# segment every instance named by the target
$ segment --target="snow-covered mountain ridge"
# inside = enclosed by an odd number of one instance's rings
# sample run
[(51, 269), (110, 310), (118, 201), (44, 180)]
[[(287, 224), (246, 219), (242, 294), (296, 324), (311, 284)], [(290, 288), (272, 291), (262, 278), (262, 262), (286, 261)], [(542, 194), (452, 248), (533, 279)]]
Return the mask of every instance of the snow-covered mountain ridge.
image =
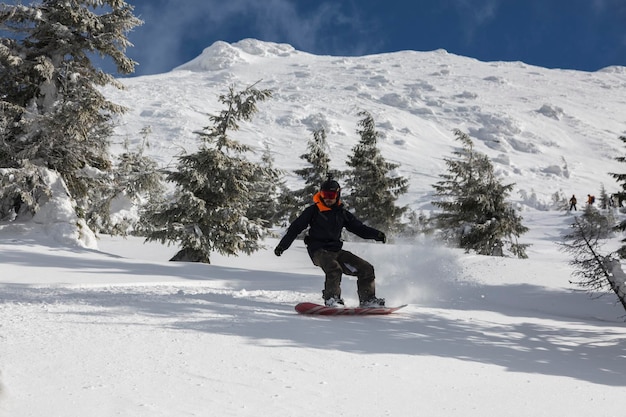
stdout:
[[(276, 164), (288, 171), (288, 181), (298, 181), (291, 172), (300, 166), (312, 129), (323, 127), (327, 130), (331, 163), (334, 168), (345, 168), (346, 157), (358, 139), (355, 131), (359, 110), (372, 113), (381, 134), (380, 147), (386, 159), (401, 164), (398, 173), (409, 178), (411, 186), (405, 201), (415, 209), (430, 209), (432, 185), (445, 168), (442, 158), (449, 156), (455, 144), (452, 129), (458, 128), (470, 134), (478, 150), (490, 156), (504, 181), (517, 183), (512, 199), (540, 208), (550, 203), (552, 193), (577, 194), (597, 193), (602, 183), (611, 191), (617, 186), (607, 172), (620, 172), (623, 168), (612, 159), (624, 151), (618, 138), (623, 133), (626, 110), (626, 67), (611, 67), (595, 72), (547, 69), (518, 62), (483, 62), (438, 50), (430, 52), (407, 51), (359, 57), (318, 56), (298, 51), (289, 45), (248, 39), (232, 44), (217, 41), (195, 59), (166, 74), (123, 79), (126, 91), (106, 89), (108, 99), (131, 109), (118, 122), (119, 141), (140, 142), (140, 129), (150, 126), (151, 153), (163, 164), (171, 164), (177, 154), (194, 150), (198, 142), (193, 132), (210, 124), (207, 115), (221, 110), (217, 97), (233, 85), (239, 90), (256, 83), (258, 88), (273, 90), (273, 98), (259, 105), (259, 113), (234, 136), (259, 151), (266, 143), (273, 150)], [(597, 172), (590, 161), (604, 160), (606, 172)]]

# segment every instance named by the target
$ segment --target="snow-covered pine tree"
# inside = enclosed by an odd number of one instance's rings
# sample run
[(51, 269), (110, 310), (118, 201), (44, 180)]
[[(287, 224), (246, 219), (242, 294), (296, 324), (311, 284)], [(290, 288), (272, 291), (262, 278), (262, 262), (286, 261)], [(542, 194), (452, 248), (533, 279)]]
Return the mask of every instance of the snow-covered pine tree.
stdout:
[(615, 293), (622, 306), (626, 311), (626, 278), (616, 253), (603, 254), (601, 250), (602, 240), (609, 238), (612, 228), (612, 223), (596, 209), (588, 205), (582, 216), (575, 217), (571, 232), (564, 236), (564, 241), (561, 245), (561, 250), (572, 255), (569, 264), (575, 268), (573, 274), (579, 280), (572, 282), (590, 292), (611, 290)]
[(514, 184), (503, 185), (495, 176), (493, 166), (487, 156), (476, 151), (469, 136), (455, 128), (456, 140), (461, 142), (462, 148), (454, 151), (455, 158), (444, 158), (449, 172), (440, 175), (442, 180), (433, 185), (438, 200), (432, 202), (443, 211), (432, 215), (432, 221), (445, 240), (468, 251), (473, 250), (482, 255), (504, 256), (503, 246), (508, 245), (509, 251), (520, 258), (526, 258), (525, 248), (529, 245), (517, 243), (517, 238), (528, 230), (521, 222), (522, 218), (518, 216), (510, 203), (506, 201)]
[(140, 131), (143, 136), (143, 142), (135, 149), (131, 149), (128, 143), (124, 143), (124, 152), (118, 155), (114, 173), (114, 183), (117, 189), (129, 198), (137, 201), (148, 198), (158, 198), (158, 196), (162, 196), (165, 189), (163, 182), (163, 175), (154, 159), (145, 155), (145, 150), (149, 148), (148, 135), (151, 131), (148, 126)]
[(600, 190), (599, 195), (597, 200), (599, 204), (598, 203), (599, 208), (604, 210), (608, 208), (609, 208), (609, 197), (607, 192), (606, 189), (602, 183), (600, 186)]
[(294, 173), (303, 179), (305, 184), (304, 188), (292, 192), (292, 199), (295, 203), (292, 207), (290, 216), (290, 220), (295, 219), (305, 207), (313, 203), (312, 197), (318, 191), (321, 184), (325, 181), (328, 174), (334, 174), (329, 170), (330, 158), (327, 152), (328, 148), (327, 137), (324, 127), (313, 131), (313, 136), (309, 140), (307, 144), (307, 153), (300, 155), (300, 159), (305, 160), (309, 165), (294, 171)]
[(141, 131), (144, 136), (142, 144), (136, 149), (131, 149), (128, 143), (123, 144), (125, 151), (117, 156), (111, 176), (112, 180), (107, 182), (109, 187), (101, 189), (101, 193), (95, 199), (86, 216), (91, 227), (95, 232), (116, 235), (138, 234), (142, 233), (139, 223), (138, 213), (143, 205), (162, 202), (165, 189), (163, 181), (164, 175), (159, 169), (157, 162), (143, 153), (148, 146), (147, 136), (150, 128), (145, 128)]
[[(626, 200), (626, 173), (609, 173), (616, 181), (620, 185), (621, 190), (618, 194), (620, 201)], [(622, 163), (626, 163), (626, 156), (623, 155), (613, 158), (617, 161)], [(626, 135), (621, 135), (618, 139), (626, 145)]]
[(248, 208), (247, 217), (250, 219), (258, 219), (264, 222), (264, 227), (271, 228), (279, 222), (286, 216), (290, 206), (283, 204), (281, 197), (286, 190), (286, 186), (282, 177), (284, 173), (283, 171), (274, 167), (274, 160), (270, 148), (266, 145), (264, 149), (260, 164), (256, 175), (255, 186), (251, 191), (251, 198), (253, 202)]
[(124, 55), (126, 47), (130, 45), (125, 34), (141, 23), (132, 13), (133, 7), (120, 0), (67, 0), (42, 0), (29, 6), (0, 4), (0, 27), (2, 35), (12, 35), (0, 38), (0, 108), (3, 114), (0, 132), (0, 166), (22, 168), (25, 161), (57, 171), (61, 175), (72, 195), (84, 209), (89, 203), (89, 193), (101, 185), (101, 178), (92, 182), (93, 176), (83, 174), (85, 169), (93, 168), (104, 171), (112, 169), (107, 142), (112, 130), (111, 119), (114, 114), (120, 113), (125, 109), (106, 100), (99, 88), (110, 84), (122, 89), (122, 84), (93, 65), (89, 56), (111, 57), (121, 74), (133, 73), (135, 62)]
[(146, 240), (164, 243), (178, 243), (182, 249), (170, 260), (210, 263), (210, 254), (213, 250), (226, 255), (236, 255), (242, 252), (249, 254), (261, 248), (259, 241), (266, 231), (260, 218), (247, 218), (250, 204), (255, 204), (253, 191), (257, 186), (259, 173), (265, 171), (262, 165), (248, 161), (245, 155), (250, 148), (229, 137), (229, 132), (239, 130), (239, 121), (249, 121), (257, 110), (256, 103), (267, 99), (271, 96), (270, 90), (259, 90), (252, 86), (239, 93), (231, 86), (228, 93), (219, 97), (219, 101), (225, 105), (225, 110), (209, 118), (213, 124), (196, 133), (201, 141), (198, 151), (178, 158), (177, 170), (169, 172), (166, 179), (176, 185), (176, 195), (172, 201), (149, 209), (143, 214), (143, 225), (150, 225)]
[(555, 210), (564, 211), (569, 211), (570, 204), (569, 199), (563, 192), (562, 190), (558, 190), (552, 194), (551, 199), (552, 202), (550, 208)]
[[(616, 181), (619, 185), (621, 189), (617, 194), (617, 199), (620, 205), (626, 198), (626, 173), (609, 173)], [(621, 241), (625, 244), (619, 249), (618, 253), (621, 258), (626, 258), (626, 238)], [(624, 231), (626, 230), (626, 220), (622, 220), (617, 227), (619, 230)], [(615, 160), (622, 163), (626, 162), (626, 156), (620, 156), (615, 158)], [(619, 136), (619, 140), (626, 144), (626, 135)]]
[(402, 231), (401, 217), (409, 208), (396, 206), (397, 198), (408, 190), (408, 180), (400, 176), (391, 176), (392, 171), (400, 165), (387, 162), (382, 155), (377, 145), (379, 134), (376, 130), (374, 120), (370, 113), (362, 111), (357, 114), (363, 118), (358, 123), (357, 132), (361, 139), (353, 148), (346, 163), (351, 168), (345, 172), (346, 180), (346, 185), (350, 190), (350, 194), (344, 196), (347, 204), (359, 219), (371, 226), (389, 233), (398, 233)]
[(34, 166), (29, 166), (28, 169), (0, 168), (0, 188), (2, 195), (0, 202), (0, 221), (12, 221), (17, 218), (28, 219), (32, 218), (39, 209), (41, 201), (45, 201), (51, 196), (51, 192), (46, 183), (42, 170)]

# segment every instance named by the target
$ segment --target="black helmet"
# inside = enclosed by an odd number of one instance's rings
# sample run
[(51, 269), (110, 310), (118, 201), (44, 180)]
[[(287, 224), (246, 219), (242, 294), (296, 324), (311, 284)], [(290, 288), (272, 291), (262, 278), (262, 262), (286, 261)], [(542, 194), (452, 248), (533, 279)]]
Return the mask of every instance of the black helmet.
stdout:
[(338, 182), (334, 180), (329, 176), (327, 180), (323, 182), (320, 188), (321, 197), (324, 199), (339, 199), (340, 195), (340, 187)]
[(340, 187), (338, 182), (330, 178), (325, 181), (321, 184), (320, 190), (325, 191), (339, 191)]

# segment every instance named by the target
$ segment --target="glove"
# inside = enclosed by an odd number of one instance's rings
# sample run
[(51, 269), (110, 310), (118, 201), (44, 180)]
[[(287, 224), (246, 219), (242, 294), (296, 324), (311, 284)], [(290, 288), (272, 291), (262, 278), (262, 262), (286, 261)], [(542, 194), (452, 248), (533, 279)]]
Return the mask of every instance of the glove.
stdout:
[(277, 256), (281, 256), (283, 253), (285, 249), (280, 246), (277, 246), (274, 251), (275, 255)]
[(386, 237), (385, 233), (381, 232), (380, 231), (375, 239), (377, 241), (381, 241), (383, 244), (386, 243)]

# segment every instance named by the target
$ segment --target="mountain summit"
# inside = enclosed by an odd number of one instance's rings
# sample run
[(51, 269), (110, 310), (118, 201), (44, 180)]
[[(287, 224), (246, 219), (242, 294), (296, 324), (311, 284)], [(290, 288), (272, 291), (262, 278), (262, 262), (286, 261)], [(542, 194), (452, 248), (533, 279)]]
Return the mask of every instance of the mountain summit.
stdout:
[[(450, 154), (455, 145), (452, 130), (457, 128), (469, 134), (476, 142), (476, 149), (492, 158), (497, 174), (516, 184), (513, 195), (522, 205), (541, 209), (550, 204), (553, 192), (561, 192), (565, 195), (596, 193), (603, 183), (611, 193), (617, 187), (608, 173), (622, 168), (612, 159), (623, 152), (618, 137), (624, 132), (623, 117), (626, 112), (626, 72), (623, 67), (612, 67), (594, 73), (536, 67), (519, 62), (484, 62), (439, 50), (430, 52), (407, 51), (357, 57), (318, 56), (298, 51), (289, 45), (246, 39), (236, 43), (217, 42), (205, 49), (200, 56), (168, 73), (120, 80), (129, 88), (124, 91), (107, 91), (108, 98), (131, 109), (120, 121), (117, 132), (121, 137), (139, 141), (138, 131), (150, 125), (152, 150), (161, 163), (168, 165), (181, 149), (193, 150), (197, 145), (193, 132), (209, 124), (207, 114), (219, 111), (217, 97), (231, 85), (242, 88), (258, 82), (259, 88), (273, 89), (273, 98), (260, 106), (258, 115), (238, 133), (238, 140), (259, 150), (268, 144), (278, 165), (287, 170), (288, 185), (299, 186), (292, 171), (298, 167), (312, 129), (324, 127), (327, 133), (332, 167), (343, 170), (348, 152), (357, 141), (356, 126), (358, 111), (365, 110), (371, 113), (381, 134), (380, 146), (385, 158), (400, 164), (399, 174), (409, 178), (411, 185), (406, 199), (413, 209), (431, 209), (431, 185), (445, 168), (442, 158)], [(605, 168), (601, 173), (592, 167), (601, 159)]]

